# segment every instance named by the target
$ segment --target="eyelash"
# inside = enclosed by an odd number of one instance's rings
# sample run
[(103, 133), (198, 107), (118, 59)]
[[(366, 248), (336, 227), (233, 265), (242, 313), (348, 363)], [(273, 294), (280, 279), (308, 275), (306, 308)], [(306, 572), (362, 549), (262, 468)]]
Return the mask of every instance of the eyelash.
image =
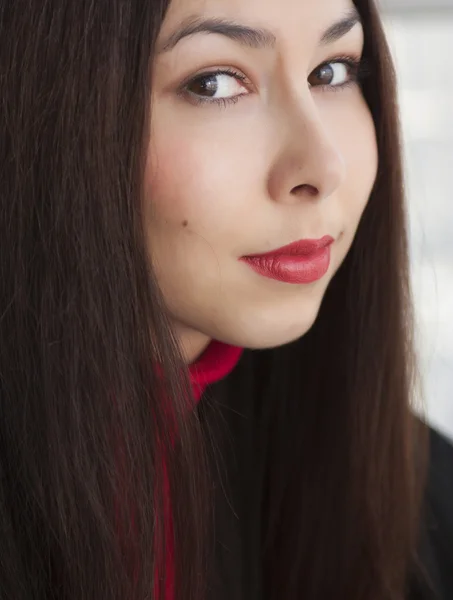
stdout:
[[(204, 98), (188, 92), (187, 88), (194, 82), (209, 76), (224, 75), (230, 76), (242, 83), (250, 85), (250, 82), (244, 74), (231, 68), (220, 68), (213, 71), (209, 71), (201, 73), (184, 83), (178, 93), (181, 96), (190, 96), (190, 101), (196, 105), (215, 105), (225, 107), (238, 102), (242, 96), (246, 96), (248, 94), (241, 94), (227, 98)], [(328, 84), (316, 86), (315, 87), (324, 91), (329, 91), (338, 92), (357, 84), (360, 84), (369, 73), (369, 68), (366, 60), (348, 55), (337, 56), (325, 61), (316, 67), (316, 71), (333, 63), (340, 63), (346, 66), (350, 72), (350, 79), (343, 84), (333, 86)]]

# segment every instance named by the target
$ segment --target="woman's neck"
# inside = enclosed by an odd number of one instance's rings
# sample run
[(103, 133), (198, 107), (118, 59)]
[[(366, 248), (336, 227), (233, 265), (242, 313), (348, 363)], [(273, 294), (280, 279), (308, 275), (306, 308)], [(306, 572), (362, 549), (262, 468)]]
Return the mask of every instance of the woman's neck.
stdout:
[(184, 327), (178, 326), (176, 331), (184, 361), (187, 365), (194, 363), (201, 356), (208, 346), (211, 341), (211, 339), (206, 335), (197, 331)]

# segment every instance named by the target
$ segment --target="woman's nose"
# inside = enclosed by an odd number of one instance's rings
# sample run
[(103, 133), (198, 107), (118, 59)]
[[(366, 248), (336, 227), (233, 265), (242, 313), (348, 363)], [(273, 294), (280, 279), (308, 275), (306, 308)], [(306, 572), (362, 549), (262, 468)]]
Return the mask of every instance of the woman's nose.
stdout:
[(286, 132), (279, 151), (271, 167), (268, 182), (268, 190), (271, 197), (274, 201), (292, 204), (307, 199), (319, 200), (331, 196), (343, 181), (345, 174), (345, 162), (334, 136), (323, 121), (318, 109), (313, 101), (309, 100), (305, 104), (309, 106), (299, 106), (292, 110), (291, 115), (286, 115)]

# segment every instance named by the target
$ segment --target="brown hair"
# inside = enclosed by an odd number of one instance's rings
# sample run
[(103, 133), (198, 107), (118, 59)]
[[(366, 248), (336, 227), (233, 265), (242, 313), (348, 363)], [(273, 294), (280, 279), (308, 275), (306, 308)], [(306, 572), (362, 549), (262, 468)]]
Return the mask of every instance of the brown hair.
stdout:
[[(17, 0), (0, 2), (0, 158), (0, 274), (3, 290), (0, 311), (0, 584), (3, 596), (21, 600), (57, 599), (80, 600), (146, 599), (153, 593), (156, 567), (164, 580), (165, 537), (163, 533), (165, 480), (162, 455), (170, 475), (174, 530), (177, 600), (202, 599), (209, 513), (208, 475), (203, 436), (195, 414), (187, 409), (189, 387), (147, 257), (141, 207), (150, 92), (149, 62), (168, 2), (135, 0)], [(402, 599), (415, 555), (424, 472), (423, 429), (411, 412), (415, 367), (406, 235), (393, 69), (373, 0), (356, 0), (366, 31), (365, 55), (374, 73), (363, 85), (376, 125), (380, 157), (379, 175), (350, 253), (329, 287), (317, 322), (305, 337), (283, 350), (281, 361), (264, 352), (258, 375), (268, 383), (269, 410), (273, 412), (266, 500), (264, 509), (266, 597), (276, 600), (331, 598), (353, 600)], [(173, 452), (168, 417), (175, 418), (182, 452)], [(135, 578), (126, 556), (141, 564)], [(135, 528), (128, 526), (133, 511)]]

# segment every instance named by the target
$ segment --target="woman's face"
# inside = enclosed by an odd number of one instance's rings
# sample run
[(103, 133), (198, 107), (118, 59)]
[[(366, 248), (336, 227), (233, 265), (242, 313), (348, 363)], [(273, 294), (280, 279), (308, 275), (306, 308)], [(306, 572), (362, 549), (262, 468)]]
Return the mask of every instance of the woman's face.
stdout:
[[(211, 338), (250, 348), (276, 347), (302, 336), (314, 324), (326, 288), (348, 252), (376, 177), (377, 151), (373, 121), (356, 78), (355, 63), (360, 60), (363, 46), (363, 31), (351, 0), (173, 0), (161, 30), (153, 68), (150, 144), (146, 172), (146, 224), (151, 259), (173, 323), (187, 360), (193, 360)], [(321, 255), (304, 256), (304, 248), (295, 249), (295, 256), (283, 251), (277, 257), (243, 260), (304, 239), (319, 239), (327, 236), (334, 240)]]

